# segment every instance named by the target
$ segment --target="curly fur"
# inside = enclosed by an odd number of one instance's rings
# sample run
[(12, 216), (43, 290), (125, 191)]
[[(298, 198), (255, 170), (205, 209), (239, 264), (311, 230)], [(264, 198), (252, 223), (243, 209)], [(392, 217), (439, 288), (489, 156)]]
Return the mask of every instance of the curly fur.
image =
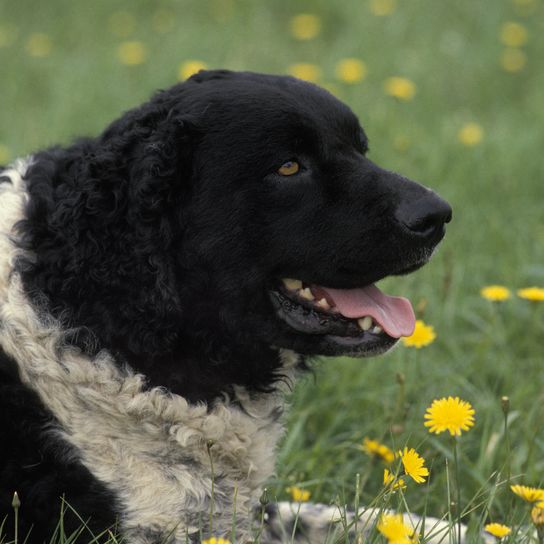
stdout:
[[(0, 173), (0, 441), (9, 446), (0, 450), (0, 519), (9, 513), (12, 493), (17, 490), (22, 500), (20, 527), (33, 544), (48, 540), (58, 520), (62, 497), (68, 506), (64, 522), (67, 533), (86, 522), (93, 533), (119, 530), (130, 543), (192, 542), (211, 532), (228, 536), (236, 510), (238, 543), (250, 540), (253, 514), (264, 483), (273, 473), (276, 445), (282, 433), (283, 395), (306, 365), (307, 355), (332, 354), (372, 355), (391, 346), (394, 340), (384, 336), (356, 349), (325, 335), (305, 334), (280, 318), (270, 299), (270, 292), (283, 276), (340, 288), (362, 287), (388, 275), (410, 271), (425, 263), (443, 234), (443, 223), (449, 221), (449, 207), (428, 189), (373, 164), (365, 156), (368, 141), (352, 111), (324, 90), (292, 78), (219, 71), (205, 72), (154, 96), (149, 102), (124, 114), (98, 137), (38, 152)], [(305, 165), (296, 179), (282, 179), (277, 172), (282, 163), (296, 157)], [(206, 523), (212, 509), (213, 528)]]

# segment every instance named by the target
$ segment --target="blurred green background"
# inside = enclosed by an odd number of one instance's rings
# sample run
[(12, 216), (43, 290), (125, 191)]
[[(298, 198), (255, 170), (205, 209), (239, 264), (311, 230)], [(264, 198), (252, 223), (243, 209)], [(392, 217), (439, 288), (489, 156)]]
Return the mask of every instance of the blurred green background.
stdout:
[[(544, 482), (544, 302), (530, 302), (515, 296), (516, 289), (533, 285), (544, 287), (544, 6), (542, 0), (166, 0), (152, 1), (0, 0), (0, 163), (45, 146), (69, 142), (72, 137), (95, 134), (122, 112), (185, 77), (199, 66), (294, 74), (317, 81), (353, 107), (370, 137), (371, 159), (432, 187), (453, 204), (454, 218), (445, 240), (431, 264), (413, 276), (384, 281), (387, 291), (410, 296), (420, 318), (435, 327), (437, 340), (420, 350), (401, 346), (388, 356), (369, 360), (324, 360), (318, 364), (315, 376), (302, 381), (296, 391), (276, 481), (271, 483), (275, 495), (285, 496), (285, 486), (296, 482), (308, 488), (317, 501), (352, 500), (356, 473), (364, 480), (363, 499), (370, 502), (381, 487), (382, 468), (357, 448), (364, 435), (382, 439), (392, 447), (416, 446), (434, 467), (429, 486), (407, 489), (409, 506), (439, 514), (448, 509), (443, 456), (452, 456), (447, 438), (429, 436), (422, 424), (425, 409), (436, 396), (459, 395), (475, 406), (477, 426), (462, 439), (463, 502), (467, 505), (481, 487), (493, 489), (497, 472), (511, 470), (516, 482), (538, 485)], [(481, 516), (497, 517), (511, 511), (511, 502), (504, 484)], [(512, 298), (500, 304), (480, 297), (482, 286), (500, 283), (511, 289)], [(506, 448), (500, 396), (510, 396), (509, 426), (511, 451)]]

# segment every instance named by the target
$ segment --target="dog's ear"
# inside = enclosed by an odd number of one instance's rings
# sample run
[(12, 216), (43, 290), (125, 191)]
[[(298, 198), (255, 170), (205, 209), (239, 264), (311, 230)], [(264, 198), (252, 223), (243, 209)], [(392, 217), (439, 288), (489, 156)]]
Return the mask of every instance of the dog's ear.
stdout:
[(96, 139), (82, 140), (67, 148), (57, 148), (36, 154), (26, 176), (30, 197), (25, 220), (20, 223), (21, 244), (33, 258), (21, 258), (21, 271), (28, 292), (46, 296), (53, 314), (66, 320), (66, 325), (78, 328), (82, 326), (93, 332), (100, 346), (135, 353), (161, 353), (175, 341), (183, 311), (179, 299), (177, 260), (183, 235), (182, 217), (190, 184), (196, 125), (195, 121), (172, 109), (152, 103), (124, 115)]

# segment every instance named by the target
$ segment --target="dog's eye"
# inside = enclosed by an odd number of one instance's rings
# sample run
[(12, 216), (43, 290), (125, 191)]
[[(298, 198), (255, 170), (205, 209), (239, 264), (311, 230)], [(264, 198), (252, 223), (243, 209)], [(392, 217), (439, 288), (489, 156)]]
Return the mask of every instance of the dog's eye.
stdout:
[(295, 174), (299, 172), (300, 168), (300, 166), (298, 162), (294, 161), (288, 161), (282, 165), (278, 170), (278, 173), (283, 176), (290, 176)]

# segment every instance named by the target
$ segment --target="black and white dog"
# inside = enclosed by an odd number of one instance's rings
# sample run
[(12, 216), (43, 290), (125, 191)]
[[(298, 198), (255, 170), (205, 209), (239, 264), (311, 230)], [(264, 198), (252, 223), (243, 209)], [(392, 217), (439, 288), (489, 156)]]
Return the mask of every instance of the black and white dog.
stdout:
[[(412, 272), (426, 263), (443, 236), (452, 211), (447, 203), (427, 188), (377, 166), (367, 158), (367, 138), (354, 113), (325, 90), (293, 78), (209, 70), (154, 96), (149, 102), (123, 115), (99, 136), (37, 153), (6, 168), (0, 173), (0, 519), (6, 539), (13, 538), (12, 494), (20, 496), (19, 531), (31, 543), (49, 542), (64, 508), (64, 529), (67, 534), (86, 524), (82, 543), (108, 529), (120, 532), (127, 543), (194, 542), (210, 534), (229, 537), (234, 529), (238, 543), (250, 541), (253, 514), (265, 482), (273, 474), (276, 445), (282, 434), (283, 395), (313, 355), (371, 356), (383, 353), (414, 328), (414, 313), (407, 299), (386, 296), (373, 284), (384, 277)], [(262, 542), (281, 539), (274, 524), (281, 510), (271, 508)]]

